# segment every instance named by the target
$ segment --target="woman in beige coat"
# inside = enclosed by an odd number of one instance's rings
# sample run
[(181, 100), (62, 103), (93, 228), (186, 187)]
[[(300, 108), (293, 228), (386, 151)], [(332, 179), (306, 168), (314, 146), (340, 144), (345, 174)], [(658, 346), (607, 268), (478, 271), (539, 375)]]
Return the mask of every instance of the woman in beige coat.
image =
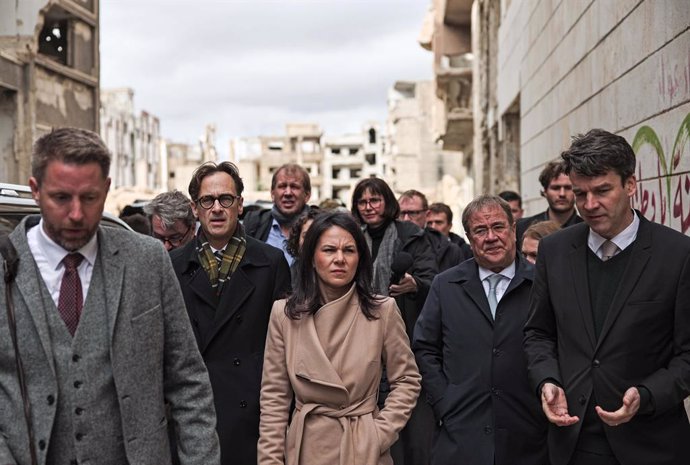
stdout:
[[(348, 213), (323, 213), (315, 219), (305, 237), (299, 269), (300, 285), (289, 299), (276, 302), (272, 311), (267, 338), (262, 379), (260, 433), (258, 448), (258, 465), (388, 465), (392, 463), (388, 450), (407, 421), (420, 393), (420, 378), (399, 311), (393, 299), (374, 296), (371, 290), (371, 261), (366, 242), (357, 224)], [(377, 393), (384, 362), (392, 390), (381, 410), (377, 408)], [(290, 425), (288, 419), (294, 395), (294, 408)]]

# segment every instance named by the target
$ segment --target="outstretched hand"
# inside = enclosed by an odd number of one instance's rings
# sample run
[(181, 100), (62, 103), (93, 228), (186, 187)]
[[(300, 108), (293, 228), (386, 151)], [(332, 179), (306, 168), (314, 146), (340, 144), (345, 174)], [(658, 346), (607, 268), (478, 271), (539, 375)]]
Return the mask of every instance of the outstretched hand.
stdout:
[(594, 407), (597, 413), (603, 422), (610, 426), (617, 426), (621, 424), (629, 422), (633, 418), (640, 408), (640, 395), (638, 389), (635, 387), (630, 387), (625, 393), (623, 397), (623, 405), (617, 410), (613, 412), (606, 411), (598, 406)]
[(579, 421), (578, 416), (570, 416), (568, 412), (568, 408), (566, 396), (564, 390), (560, 387), (552, 383), (543, 383), (541, 392), (542, 408), (548, 420), (552, 423), (558, 426), (569, 426)]

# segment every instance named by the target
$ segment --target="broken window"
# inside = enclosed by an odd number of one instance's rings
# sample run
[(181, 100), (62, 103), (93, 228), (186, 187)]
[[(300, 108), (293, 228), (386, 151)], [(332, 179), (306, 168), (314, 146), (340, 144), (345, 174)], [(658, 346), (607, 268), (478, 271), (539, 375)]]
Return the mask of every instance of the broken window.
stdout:
[(44, 26), (39, 36), (39, 53), (47, 56), (65, 65), (68, 65), (68, 20), (64, 19), (55, 19), (51, 14), (46, 15)]
[(369, 143), (371, 144), (375, 144), (376, 142), (376, 131), (374, 128), (370, 128), (368, 132), (369, 138)]

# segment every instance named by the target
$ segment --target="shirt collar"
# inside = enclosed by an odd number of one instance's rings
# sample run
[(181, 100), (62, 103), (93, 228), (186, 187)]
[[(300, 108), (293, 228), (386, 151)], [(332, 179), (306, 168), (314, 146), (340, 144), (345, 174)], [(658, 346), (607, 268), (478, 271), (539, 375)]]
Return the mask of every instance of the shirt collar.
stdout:
[(499, 274), (505, 278), (512, 280), (515, 275), (516, 268), (514, 260), (510, 265), (502, 270), (498, 273), (494, 273), (494, 272), (481, 266), (478, 266), (480, 282), (481, 281), (494, 274)]
[[(37, 240), (39, 245), (45, 254), (46, 260), (51, 269), (56, 270), (66, 255), (70, 253), (50, 238), (46, 233), (43, 227), (43, 218), (36, 227), (38, 228)], [(92, 266), (94, 265), (98, 250), (97, 234), (94, 234), (88, 242), (82, 247), (76, 251), (84, 256), (85, 260)]]
[[(611, 239), (611, 242), (615, 243), (621, 251), (628, 247), (636, 238), (640, 223), (640, 220), (635, 211), (633, 209), (633, 219), (630, 225)], [(588, 247), (596, 254), (602, 245), (607, 239), (597, 233), (590, 228), (588, 239)]]

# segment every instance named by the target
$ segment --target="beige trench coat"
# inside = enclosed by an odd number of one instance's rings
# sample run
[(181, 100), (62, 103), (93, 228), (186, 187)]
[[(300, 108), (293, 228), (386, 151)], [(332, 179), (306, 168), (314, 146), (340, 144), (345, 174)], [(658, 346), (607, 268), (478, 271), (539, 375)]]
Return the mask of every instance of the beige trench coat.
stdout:
[[(258, 465), (280, 464), (295, 465), (392, 465), (389, 449), (408, 420), (420, 391), (420, 377), (400, 313), (393, 299), (385, 297), (376, 313), (378, 320), (367, 320), (359, 308), (359, 301), (353, 286), (345, 296), (325, 305), (314, 315), (295, 320), (289, 319), (284, 312), (285, 300), (277, 301), (273, 306), (266, 344), (261, 393), (260, 439), (258, 445)], [(386, 364), (391, 390), (383, 409), (379, 411), (376, 404), (383, 363)], [(294, 392), (295, 408), (288, 428), (288, 415)]]

